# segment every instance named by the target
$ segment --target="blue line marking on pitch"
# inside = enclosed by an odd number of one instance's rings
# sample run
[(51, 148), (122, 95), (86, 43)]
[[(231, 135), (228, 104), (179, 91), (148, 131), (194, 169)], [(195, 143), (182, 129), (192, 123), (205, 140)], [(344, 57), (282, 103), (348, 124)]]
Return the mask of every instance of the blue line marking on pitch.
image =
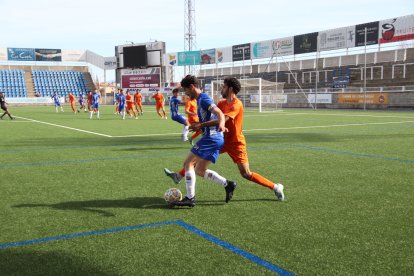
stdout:
[(206, 233), (199, 229), (182, 221), (175, 222), (189, 231), (198, 235), (205, 239), (210, 241), (226, 249), (247, 259), (267, 269), (280, 274), (281, 275), (294, 275), (294, 274), (279, 267), (262, 259), (235, 246), (229, 243), (219, 239), (211, 235)]
[(199, 229), (180, 220), (175, 220), (171, 221), (166, 221), (157, 223), (143, 224), (139, 225), (116, 228), (85, 232), (71, 234), (52, 237), (43, 238), (24, 241), (0, 244), (0, 249), (8, 248), (47, 242), (82, 237), (127, 231), (169, 225), (178, 225), (191, 232), (198, 235), (207, 240), (236, 254), (241, 256), (258, 265), (278, 274), (289, 276), (294, 274), (278, 266), (268, 262), (227, 242), (219, 239)]

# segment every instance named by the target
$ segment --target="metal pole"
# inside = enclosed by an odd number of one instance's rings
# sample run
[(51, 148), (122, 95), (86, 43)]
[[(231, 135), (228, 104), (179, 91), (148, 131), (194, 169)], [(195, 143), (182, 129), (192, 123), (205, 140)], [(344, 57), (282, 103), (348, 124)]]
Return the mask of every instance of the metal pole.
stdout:
[(278, 101), (280, 100), (278, 96), (278, 53), (276, 49), (276, 70), (275, 68), (276, 74), (275, 78), (276, 82), (276, 99), (275, 103), (276, 107), (276, 110), (278, 110)]
[(317, 110), (317, 96), (318, 84), (319, 76), (318, 72), (319, 54), (319, 45), (320, 41), (319, 40), (320, 38), (318, 34), (317, 39), (317, 44), (316, 61), (316, 70), (315, 87), (315, 97), (314, 101), (315, 105), (315, 110)]
[(367, 56), (366, 46), (367, 42), (367, 27), (365, 27), (364, 46), (365, 44), (364, 51), (364, 110), (366, 110), (366, 77), (367, 73), (366, 75)]
[(246, 49), (242, 48), (243, 58), (243, 66), (242, 64), (243, 68), (242, 66), (243, 74), (243, 80), (244, 84), (243, 88), (244, 92), (243, 104), (244, 108), (246, 106), (245, 101), (246, 97), (246, 93), (245, 86), (246, 86), (245, 79), (244, 64), (245, 55), (244, 50)]
[(259, 111), (261, 114), (262, 110), (262, 93), (261, 84), (262, 80), (263, 79), (259, 78)]

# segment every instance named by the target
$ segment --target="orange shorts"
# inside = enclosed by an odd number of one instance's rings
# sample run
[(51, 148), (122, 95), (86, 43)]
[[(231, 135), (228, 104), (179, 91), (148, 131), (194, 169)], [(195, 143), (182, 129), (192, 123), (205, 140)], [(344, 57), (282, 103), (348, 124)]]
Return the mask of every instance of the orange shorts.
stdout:
[(244, 164), (248, 163), (248, 157), (246, 148), (243, 144), (243, 146), (228, 146), (224, 145), (219, 154), (226, 153), (230, 156), (234, 163), (239, 164)]
[(164, 104), (158, 104), (157, 102), (156, 107), (157, 112), (159, 109), (163, 109), (164, 108)]
[(189, 116), (188, 119), (189, 124), (192, 125), (195, 123), (198, 123), (199, 121), (197, 117), (196, 118), (195, 120), (194, 118)]
[(133, 106), (131, 105), (127, 105), (126, 107), (126, 111), (133, 110)]

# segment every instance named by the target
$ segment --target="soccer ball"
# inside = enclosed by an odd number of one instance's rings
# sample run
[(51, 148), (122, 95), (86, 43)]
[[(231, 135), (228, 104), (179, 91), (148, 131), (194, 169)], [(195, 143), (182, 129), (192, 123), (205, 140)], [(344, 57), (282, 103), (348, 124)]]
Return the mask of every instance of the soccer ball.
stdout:
[(180, 190), (176, 188), (170, 188), (165, 192), (164, 197), (165, 201), (169, 204), (180, 201), (182, 198), (182, 194)]

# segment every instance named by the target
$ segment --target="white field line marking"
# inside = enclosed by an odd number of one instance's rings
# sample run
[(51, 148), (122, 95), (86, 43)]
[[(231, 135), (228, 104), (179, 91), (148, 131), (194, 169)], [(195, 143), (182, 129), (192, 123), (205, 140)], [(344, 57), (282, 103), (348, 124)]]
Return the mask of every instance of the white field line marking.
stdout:
[(258, 129), (253, 129), (243, 130), (243, 132), (252, 131), (262, 131), (277, 130), (281, 130), (300, 129), (304, 129), (321, 128), (338, 127), (357, 126), (376, 125), (398, 124), (409, 123), (414, 123), (414, 121), (402, 121), (398, 122), (388, 122), (370, 123), (352, 124), (334, 125), (314, 126), (293, 127), (279, 128)]
[(95, 132), (79, 129), (66, 126), (50, 123), (36, 120), (22, 117), (14, 116), (17, 118), (18, 118), (34, 122), (48, 125), (52, 126), (59, 127), (71, 130), (76, 130), (74, 131), (82, 132), (90, 134), (92, 134), (100, 136), (108, 137), (112, 137), (112, 136)]
[(136, 137), (146, 137), (163, 136), (180, 135), (182, 135), (182, 133), (164, 133), (160, 134), (139, 134), (133, 135), (117, 136), (111, 136), (111, 137), (115, 138), (119, 138)]
[(247, 115), (243, 117), (264, 117), (278, 115), (283, 115), (287, 116), (294, 115), (305, 115), (324, 116), (332, 116), (351, 117), (360, 117), (379, 118), (395, 118), (410, 119), (414, 119), (414, 117), (410, 116), (404, 116), (384, 115), (386, 116), (378, 115), (373, 115), (347, 114), (325, 114), (305, 113), (285, 113), (281, 114), (274, 113), (270, 114), (258, 115)]
[(3, 120), (5, 122), (0, 122), (3, 123), (33, 123), (35, 122), (27, 121), (20, 121), (12, 120), (14, 121), (10, 120), (5, 121)]

